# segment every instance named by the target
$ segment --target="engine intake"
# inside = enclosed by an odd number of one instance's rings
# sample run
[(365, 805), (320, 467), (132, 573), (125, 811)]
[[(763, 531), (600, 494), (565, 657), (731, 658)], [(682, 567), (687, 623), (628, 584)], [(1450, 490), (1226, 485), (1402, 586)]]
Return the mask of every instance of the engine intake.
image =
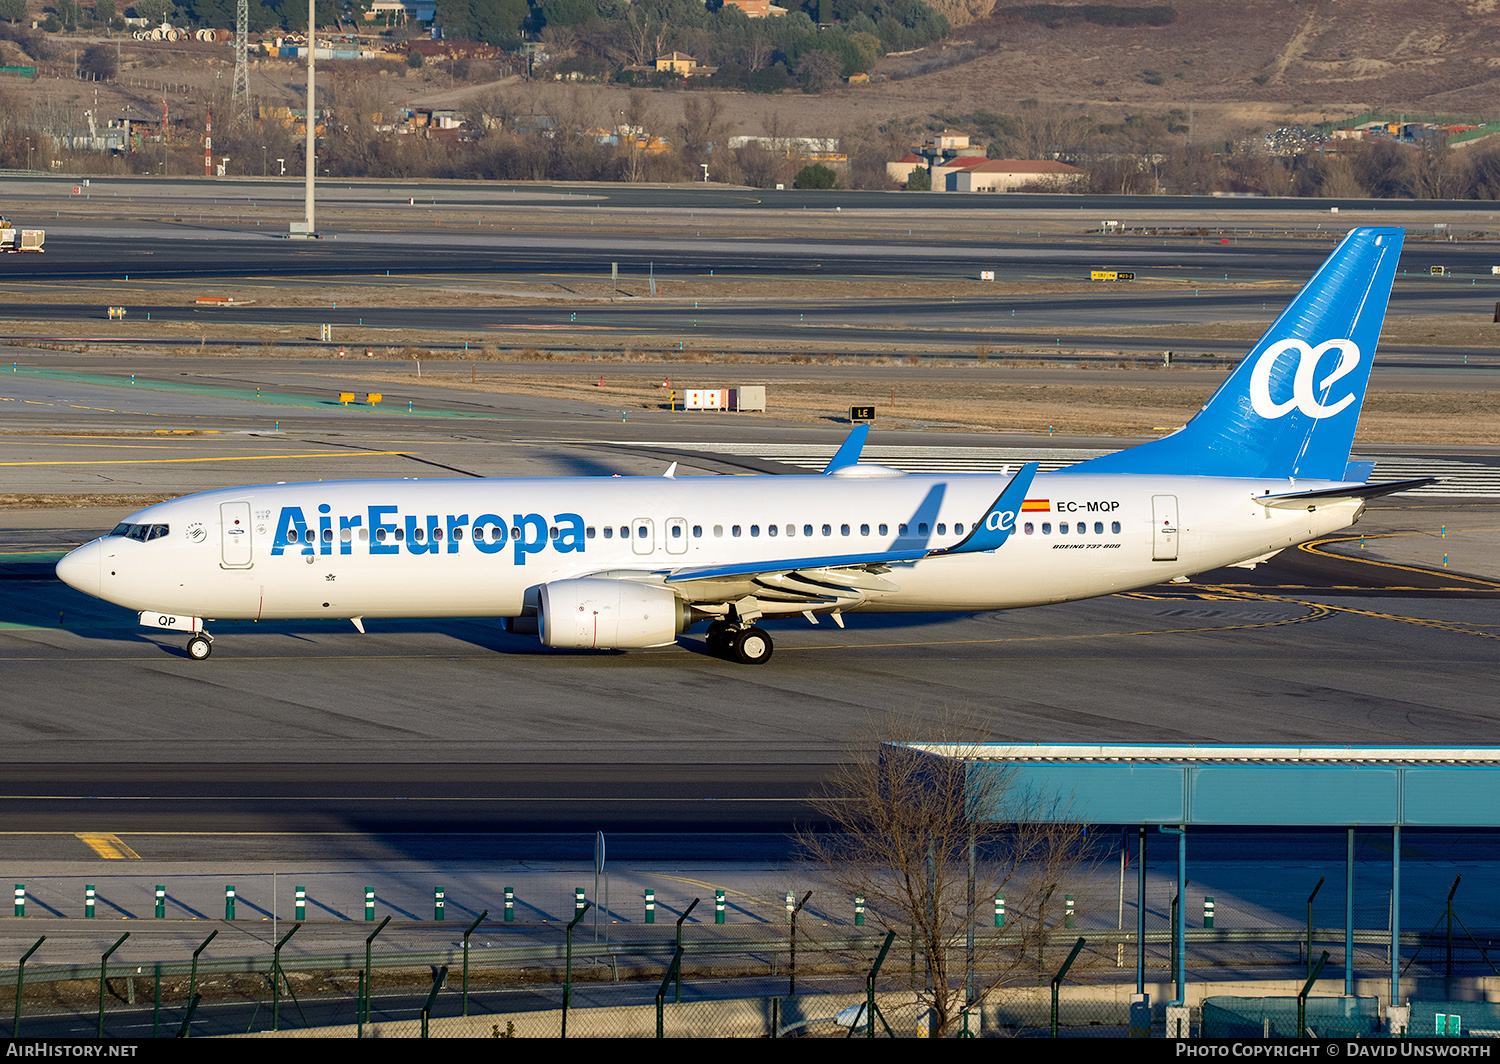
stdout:
[(611, 649), (638, 648), (671, 645), (690, 622), (690, 608), (669, 589), (615, 579), (583, 578), (544, 583), (539, 589), (538, 632), (543, 645), (559, 648)]

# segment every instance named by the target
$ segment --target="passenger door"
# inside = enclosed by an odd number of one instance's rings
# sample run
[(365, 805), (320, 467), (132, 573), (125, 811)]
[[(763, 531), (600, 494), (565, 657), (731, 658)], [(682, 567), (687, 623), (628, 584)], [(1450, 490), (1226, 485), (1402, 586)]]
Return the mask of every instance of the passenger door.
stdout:
[(230, 502), (221, 504), (221, 567), (229, 569), (247, 569), (253, 566), (253, 553), (251, 523), (251, 510), (249, 502)]
[(1153, 560), (1164, 561), (1178, 559), (1178, 501), (1175, 495), (1156, 495), (1152, 497), (1154, 522), (1153, 535)]

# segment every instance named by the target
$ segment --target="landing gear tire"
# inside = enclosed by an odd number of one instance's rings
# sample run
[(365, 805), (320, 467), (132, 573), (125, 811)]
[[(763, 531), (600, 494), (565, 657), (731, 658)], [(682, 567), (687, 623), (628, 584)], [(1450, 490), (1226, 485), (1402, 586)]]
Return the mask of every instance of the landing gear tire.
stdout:
[(196, 634), (187, 643), (186, 650), (189, 657), (195, 660), (203, 660), (209, 657), (212, 651), (212, 641), (203, 634)]
[(743, 664), (759, 665), (768, 661), (771, 657), (774, 649), (771, 637), (763, 630), (757, 627), (751, 627), (735, 634), (729, 649), (733, 659)]
[(729, 638), (734, 629), (728, 621), (713, 621), (707, 629), (706, 638), (706, 645), (711, 653), (721, 656), (725, 655)]

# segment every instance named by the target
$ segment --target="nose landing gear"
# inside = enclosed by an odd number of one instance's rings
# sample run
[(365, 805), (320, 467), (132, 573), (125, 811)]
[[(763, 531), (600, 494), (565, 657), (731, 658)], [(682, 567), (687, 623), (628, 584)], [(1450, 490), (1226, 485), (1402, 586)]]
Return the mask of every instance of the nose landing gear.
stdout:
[(209, 657), (212, 651), (213, 639), (206, 631), (195, 632), (186, 645), (186, 651), (190, 658), (197, 660), (203, 660)]

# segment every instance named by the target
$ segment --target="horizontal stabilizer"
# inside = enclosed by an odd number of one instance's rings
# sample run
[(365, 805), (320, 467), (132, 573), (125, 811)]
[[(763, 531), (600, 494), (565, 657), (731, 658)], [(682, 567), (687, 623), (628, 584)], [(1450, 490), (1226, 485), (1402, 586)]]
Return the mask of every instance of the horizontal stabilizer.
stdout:
[(1347, 484), (1325, 489), (1254, 497), (1255, 501), (1269, 508), (1298, 508), (1323, 502), (1327, 503), (1350, 499), (1368, 499), (1422, 487), (1438, 482), (1439, 478), (1428, 477), (1401, 481), (1370, 484)]

